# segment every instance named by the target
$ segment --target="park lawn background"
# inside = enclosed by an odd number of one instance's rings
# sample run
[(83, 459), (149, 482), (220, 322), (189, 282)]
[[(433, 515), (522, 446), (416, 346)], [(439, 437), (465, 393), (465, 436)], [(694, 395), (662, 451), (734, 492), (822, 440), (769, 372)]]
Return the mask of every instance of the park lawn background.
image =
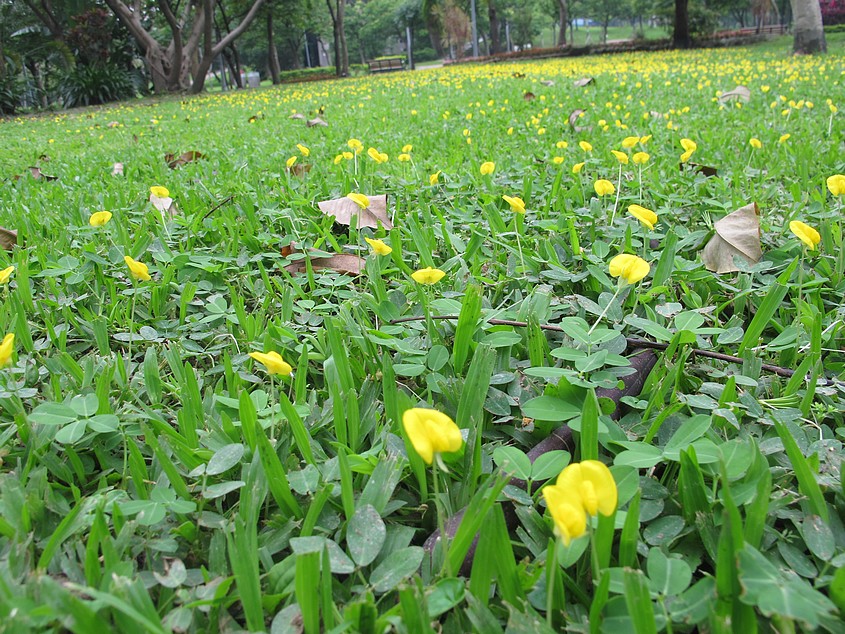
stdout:
[[(18, 231), (19, 249), (0, 253), (0, 269), (16, 268), (0, 292), (0, 333), (15, 333), (15, 353), (0, 375), (0, 611), (7, 631), (240, 631), (425, 630), (436, 620), (445, 631), (541, 631), (548, 627), (691, 631), (729, 631), (732, 623), (840, 631), (845, 592), (842, 467), (842, 383), (843, 335), (842, 201), (825, 186), (827, 177), (843, 172), (842, 43), (833, 38), (827, 57), (791, 57), (784, 45), (455, 67), (12, 118), (0, 123), (0, 226)], [(503, 472), (544, 483), (567, 464), (595, 454), (612, 467), (620, 495), (616, 519), (559, 549), (540, 498), (504, 485)], [(759, 207), (763, 261), (720, 276), (705, 270), (699, 256), (716, 220), (754, 201)], [(438, 408), (465, 429), (466, 449), (445, 457), (448, 473), (432, 474), (404, 437), (400, 414), (414, 405)], [(627, 414), (615, 422), (594, 405), (594, 389), (614, 385), (624, 374), (625, 335), (669, 344), (640, 396), (626, 398)], [(332, 223), (315, 204), (351, 193), (386, 194), (395, 229), (355, 230)], [(420, 546), (436, 525), (435, 498), (448, 515), (470, 504), (472, 523), (431, 563)], [(564, 421), (575, 429), (575, 446), (532, 471), (521, 454)], [(302, 274), (285, 270), (309, 249), (317, 256), (354, 253), (365, 259), (360, 276), (308, 266)], [(620, 291), (606, 264), (620, 252), (642, 255), (651, 265), (649, 277)], [(277, 350), (294, 368), (293, 377), (272, 379), (247, 353)], [(484, 530), (470, 582), (454, 576), (473, 532)], [(820, 230), (819, 248), (806, 251), (787, 225), (797, 219)], [(165, 186), (176, 204), (172, 214), (161, 214), (149, 201), (151, 186)], [(625, 212), (631, 203), (653, 209), (660, 222), (650, 231)], [(447, 273), (432, 287), (413, 283), (410, 273), (430, 265)], [(149, 265), (151, 281), (133, 281), (123, 260), (126, 254)], [(714, 177), (680, 161), (682, 138), (698, 145), (688, 162), (717, 169)], [(517, 527), (508, 533), (496, 497), (517, 505)], [(610, 150), (649, 153), (648, 163), (620, 165)], [(164, 155), (200, 151), (202, 158), (170, 170)], [(691, 355), (693, 347), (743, 358), (735, 365)], [(364, 237), (381, 238), (394, 249), (388, 257), (371, 254)], [(750, 101), (718, 99), (738, 85), (749, 87)], [(761, 369), (762, 362), (798, 371), (791, 380)], [(104, 209), (114, 216), (104, 227), (90, 227), (89, 216)], [(516, 216), (502, 195), (522, 197), (528, 213)], [(594, 194), (598, 178), (616, 185), (610, 197)], [(564, 323), (566, 333), (544, 333), (538, 325)], [(520, 320), (528, 327), (489, 324), (491, 318)], [(428, 320), (427, 315), (461, 315), (463, 320)]]

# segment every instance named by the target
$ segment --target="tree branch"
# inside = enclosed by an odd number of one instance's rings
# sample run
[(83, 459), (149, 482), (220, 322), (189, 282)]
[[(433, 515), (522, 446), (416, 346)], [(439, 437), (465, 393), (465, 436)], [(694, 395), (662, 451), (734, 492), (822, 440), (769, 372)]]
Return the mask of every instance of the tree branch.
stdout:
[(212, 50), (212, 57), (217, 55), (241, 35), (248, 27), (258, 13), (265, 0), (256, 0), (247, 14), (239, 24), (215, 45)]

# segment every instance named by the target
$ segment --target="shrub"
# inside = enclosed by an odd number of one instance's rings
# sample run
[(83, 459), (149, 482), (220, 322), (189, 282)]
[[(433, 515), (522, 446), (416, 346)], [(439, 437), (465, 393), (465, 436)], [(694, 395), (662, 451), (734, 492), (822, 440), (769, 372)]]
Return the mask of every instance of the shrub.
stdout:
[(96, 105), (128, 98), (136, 96), (138, 89), (138, 79), (130, 72), (112, 65), (92, 66), (85, 66), (79, 65), (70, 71), (60, 80), (59, 93), (65, 108), (81, 106)]

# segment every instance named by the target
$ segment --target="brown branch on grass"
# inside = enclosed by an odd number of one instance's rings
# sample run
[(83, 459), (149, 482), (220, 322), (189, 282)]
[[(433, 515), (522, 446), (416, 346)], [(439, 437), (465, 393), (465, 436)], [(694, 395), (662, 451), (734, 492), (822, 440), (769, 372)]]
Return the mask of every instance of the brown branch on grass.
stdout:
[[(736, 356), (698, 349), (694, 349), (690, 352), (695, 356), (714, 359), (732, 363), (743, 364), (743, 359)], [(644, 348), (658, 350), (664, 350), (668, 349), (668, 344), (636, 338), (625, 337), (629, 348)], [(762, 370), (773, 373), (781, 377), (790, 378), (795, 374), (794, 370), (770, 364), (761, 364)], [(500, 319), (487, 319), (486, 323), (493, 325), (503, 325), (515, 327), (527, 327), (528, 323), (514, 320)], [(396, 318), (388, 323), (397, 324), (408, 322), (423, 321), (425, 317), (415, 317)], [(549, 331), (565, 333), (565, 328), (552, 324), (538, 324), (541, 329)], [(449, 320), (457, 320), (459, 315), (440, 315), (431, 317), (432, 319)], [(826, 384), (839, 382), (835, 380), (823, 379)]]

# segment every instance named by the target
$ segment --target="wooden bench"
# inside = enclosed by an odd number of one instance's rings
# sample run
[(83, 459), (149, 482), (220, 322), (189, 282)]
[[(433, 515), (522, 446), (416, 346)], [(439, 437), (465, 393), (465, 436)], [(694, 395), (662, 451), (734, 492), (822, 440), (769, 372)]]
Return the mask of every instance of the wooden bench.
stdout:
[(397, 57), (395, 58), (379, 59), (368, 61), (368, 68), (370, 73), (375, 73), (395, 71), (399, 71), (404, 70), (404, 60)]

